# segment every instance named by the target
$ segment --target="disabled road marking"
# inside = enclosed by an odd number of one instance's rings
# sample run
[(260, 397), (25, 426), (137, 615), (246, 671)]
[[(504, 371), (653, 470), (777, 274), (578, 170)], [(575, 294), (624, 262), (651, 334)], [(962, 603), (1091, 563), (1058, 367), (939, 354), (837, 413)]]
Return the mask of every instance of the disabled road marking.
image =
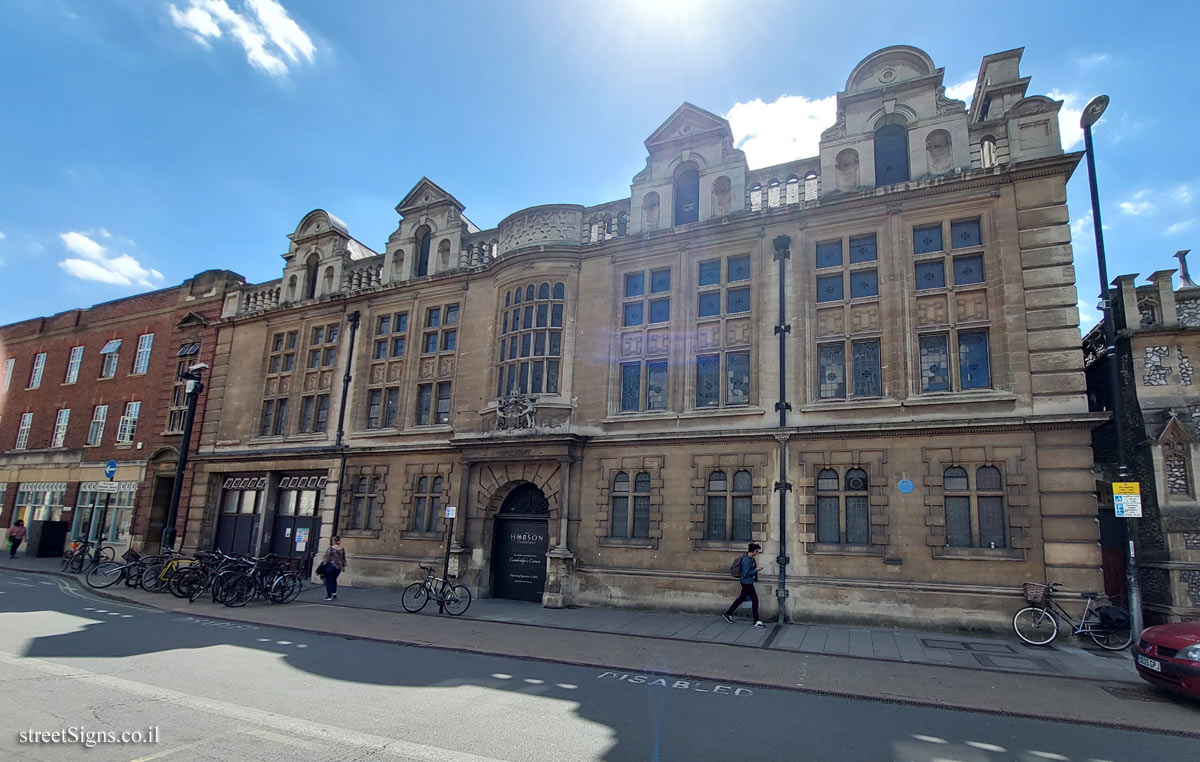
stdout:
[(174, 617), (171, 621), (185, 622), (205, 626), (236, 630), (256, 630), (261, 629), (255, 625), (239, 624), (232, 622), (217, 620), (205, 619), (189, 616), (182, 617)]

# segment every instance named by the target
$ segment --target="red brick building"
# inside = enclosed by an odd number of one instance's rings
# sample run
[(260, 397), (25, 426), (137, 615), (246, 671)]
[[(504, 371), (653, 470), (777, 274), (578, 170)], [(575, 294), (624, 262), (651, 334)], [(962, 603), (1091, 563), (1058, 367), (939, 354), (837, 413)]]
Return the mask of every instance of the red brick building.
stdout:
[[(70, 521), (72, 536), (104, 537), (114, 545), (158, 546), (175, 475), (185, 402), (179, 370), (211, 359), (214, 343), (209, 325), (220, 314), (225, 292), (245, 279), (230, 271), (208, 270), (174, 287), (0, 327), (0, 522), (55, 520)], [(118, 492), (109, 499), (95, 489), (109, 459), (117, 461)], [(203, 396), (196, 413), (203, 415)]]

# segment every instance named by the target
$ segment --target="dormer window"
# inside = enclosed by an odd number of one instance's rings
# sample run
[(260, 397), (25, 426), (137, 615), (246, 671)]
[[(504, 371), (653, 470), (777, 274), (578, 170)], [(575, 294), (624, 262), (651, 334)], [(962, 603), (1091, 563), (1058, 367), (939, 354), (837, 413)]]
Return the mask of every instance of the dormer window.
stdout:
[(429, 263), (431, 247), (431, 233), (426, 227), (419, 237), (418, 242), (418, 251), (415, 276), (420, 277), (429, 275)]
[(698, 221), (699, 217), (699, 183), (698, 170), (695, 164), (689, 162), (681, 166), (676, 174), (674, 195), (675, 199), (674, 220), (674, 225), (681, 225)]
[(876, 130), (874, 140), (875, 172), (875, 186), (882, 186), (909, 181), (909, 160), (907, 127), (905, 121), (899, 115), (893, 114), (885, 118), (881, 126)]

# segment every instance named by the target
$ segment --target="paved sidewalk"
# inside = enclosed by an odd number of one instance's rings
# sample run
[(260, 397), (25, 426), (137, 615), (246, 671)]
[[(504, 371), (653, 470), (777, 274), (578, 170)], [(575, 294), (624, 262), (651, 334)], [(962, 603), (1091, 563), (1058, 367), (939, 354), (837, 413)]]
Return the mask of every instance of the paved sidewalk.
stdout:
[[(1141, 684), (1128, 652), (1107, 652), (1064, 633), (1049, 647), (1030, 647), (1012, 636), (996, 636), (802, 623), (754, 628), (747, 618), (736, 618), (731, 626), (719, 616), (603, 608), (546, 609), (538, 604), (489, 598), (475, 599), (463, 619), (587, 632), (734, 646), (818, 655), (1003, 672)], [(306, 587), (298, 602), (364, 611), (403, 612), (400, 590), (343, 586), (338, 600), (325, 603), (323, 586), (316, 584)], [(15, 560), (0, 558), (0, 567), (45, 572), (59, 572), (59, 559), (19, 557)], [(439, 617), (437, 606), (431, 601), (418, 616)], [(126, 587), (115, 587), (106, 592), (122, 595), (130, 592)], [(214, 614), (227, 616), (236, 612), (222, 607)]]

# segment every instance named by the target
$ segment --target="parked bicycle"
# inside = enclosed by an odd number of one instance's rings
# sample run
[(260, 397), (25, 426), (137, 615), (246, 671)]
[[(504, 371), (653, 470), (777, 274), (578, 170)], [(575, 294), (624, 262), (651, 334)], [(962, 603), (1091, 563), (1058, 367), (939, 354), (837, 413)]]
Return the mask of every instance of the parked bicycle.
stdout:
[(180, 552), (168, 547), (164, 549), (154, 562), (147, 565), (141, 577), (141, 587), (150, 592), (165, 592), (169, 590), (179, 597), (186, 597), (177, 593), (170, 585), (173, 578), (180, 570), (195, 563), (193, 559), (184, 558)]
[(1033, 604), (1017, 612), (1013, 618), (1013, 628), (1020, 639), (1031, 645), (1048, 645), (1058, 636), (1060, 618), (1070, 624), (1073, 634), (1077, 636), (1088, 636), (1101, 648), (1117, 651), (1128, 647), (1132, 639), (1130, 617), (1125, 609), (1115, 606), (1097, 606), (1096, 600), (1105, 596), (1092, 592), (1081, 593), (1080, 597), (1086, 601), (1084, 611), (1078, 619), (1065, 610), (1053, 596), (1054, 592), (1061, 589), (1061, 584), (1052, 582), (1048, 584), (1024, 583), (1023, 592), (1026, 602)]
[(103, 561), (99, 564), (91, 567), (85, 578), (86, 583), (92, 588), (107, 588), (121, 581), (125, 582), (126, 586), (133, 587), (139, 586), (144, 567), (143, 563), (144, 558), (131, 548), (126, 551), (122, 556), (124, 563), (113, 561)]
[(465, 586), (458, 584), (451, 584), (456, 575), (447, 574), (447, 579), (437, 578), (433, 568), (422, 565), (419, 567), (426, 572), (425, 580), (414, 583), (406, 588), (402, 596), (402, 604), (406, 611), (413, 613), (419, 612), (431, 600), (440, 604), (447, 613), (457, 616), (463, 614), (469, 608), (471, 601), (471, 593)]
[(287, 603), (299, 596), (303, 586), (302, 580), (297, 572), (285, 569), (285, 562), (272, 553), (264, 557), (247, 559), (221, 581), (218, 598), (224, 605), (231, 607), (243, 606), (256, 598), (263, 598), (272, 603)]
[[(61, 564), (63, 570), (73, 573), (79, 573), (95, 564), (94, 551), (96, 544), (83, 537), (78, 537), (64, 553)], [(100, 550), (100, 560), (110, 562), (116, 557), (113, 547), (101, 545)]]

